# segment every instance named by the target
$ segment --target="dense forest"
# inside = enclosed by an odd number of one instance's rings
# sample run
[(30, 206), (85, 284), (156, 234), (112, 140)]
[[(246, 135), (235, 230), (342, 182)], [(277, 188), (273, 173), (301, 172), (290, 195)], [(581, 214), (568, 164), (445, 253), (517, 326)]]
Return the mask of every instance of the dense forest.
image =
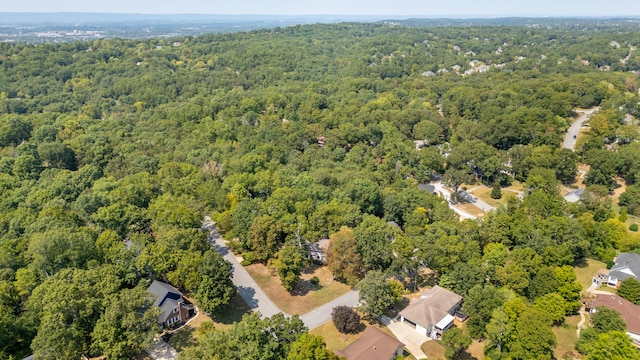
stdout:
[[(639, 113), (640, 30), (632, 25), (616, 24), (591, 30), (517, 26), (423, 27), (347, 23), (332, 25), (309, 25), (175, 39), (126, 40), (118, 39), (39, 45), (0, 43), (0, 360), (34, 354), (37, 359), (73, 359), (83, 355), (129, 358), (140, 352), (159, 329), (145, 289), (153, 278), (167, 281), (193, 295), (199, 307), (210, 313), (222, 310), (235, 291), (229, 281), (230, 268), (209, 245), (200, 221), (208, 214), (247, 263), (278, 260), (285, 285), (297, 282), (299, 244), (331, 237), (330, 266), (337, 278), (354, 286), (372, 270), (405, 281), (427, 267), (437, 274), (440, 284), (464, 296), (470, 336), (488, 339), (487, 354), (493, 359), (550, 358), (555, 341), (550, 325), (577, 311), (580, 288), (571, 264), (587, 256), (610, 263), (618, 251), (640, 251), (640, 239), (617, 218), (610, 195), (618, 176), (629, 186), (619, 199), (625, 213), (640, 215), (640, 134), (637, 124)], [(476, 182), (498, 187), (517, 181), (527, 184), (524, 198), (509, 198), (507, 205), (479, 220), (460, 220), (443, 199), (417, 186), (439, 178), (453, 189)], [(262, 351), (258, 342), (245, 351), (265, 359), (280, 359), (314, 341), (294, 318), (275, 351)], [(601, 107), (575, 152), (559, 146), (576, 108)], [(223, 336), (217, 329), (190, 352), (195, 359), (240, 340), (245, 324)], [(573, 184), (579, 162), (590, 166), (581, 203), (567, 204), (560, 195), (559, 184)], [(602, 336), (615, 336), (605, 332), (582, 351), (597, 360)], [(247, 318), (258, 326), (272, 326), (256, 317)]]

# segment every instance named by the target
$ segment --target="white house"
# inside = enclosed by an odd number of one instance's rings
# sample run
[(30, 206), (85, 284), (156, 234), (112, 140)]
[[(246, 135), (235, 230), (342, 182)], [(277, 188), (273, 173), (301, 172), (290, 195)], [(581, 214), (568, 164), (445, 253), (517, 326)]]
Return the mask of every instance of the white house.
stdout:
[(635, 253), (622, 253), (615, 259), (615, 263), (609, 271), (603, 270), (593, 278), (592, 282), (597, 284), (598, 289), (601, 285), (605, 284), (612, 287), (619, 287), (620, 282), (629, 278), (634, 278), (640, 281), (640, 255)]
[(455, 312), (459, 309), (463, 298), (457, 294), (438, 286), (434, 286), (433, 288), (425, 290), (419, 299), (412, 301), (409, 306), (399, 313), (399, 317), (400, 321), (414, 328), (423, 335), (436, 339), (440, 337), (444, 331), (453, 326)]

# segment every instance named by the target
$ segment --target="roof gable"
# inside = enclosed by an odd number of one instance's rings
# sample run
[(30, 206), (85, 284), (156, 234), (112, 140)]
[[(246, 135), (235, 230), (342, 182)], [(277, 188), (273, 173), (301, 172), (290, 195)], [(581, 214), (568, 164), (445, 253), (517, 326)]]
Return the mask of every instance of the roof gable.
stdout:
[(399, 313), (401, 316), (425, 328), (435, 325), (448, 315), (448, 312), (462, 300), (461, 296), (443, 288), (435, 285), (433, 288), (425, 290), (419, 299), (412, 301), (410, 305)]
[(344, 350), (336, 351), (339, 356), (343, 356), (347, 358), (347, 360), (388, 360), (393, 357), (399, 347), (404, 347), (404, 344), (396, 339), (388, 335), (379, 329), (374, 327), (367, 327), (360, 338), (345, 348)]
[(160, 307), (161, 311), (159, 318), (160, 323), (165, 322), (174, 309), (179, 306), (179, 303), (182, 298), (182, 293), (172, 286), (166, 283), (154, 280), (147, 290), (150, 293), (155, 297), (153, 305)]
[(610, 276), (622, 280), (633, 277), (640, 280), (640, 255), (635, 253), (620, 253), (616, 259), (615, 263), (610, 272)]

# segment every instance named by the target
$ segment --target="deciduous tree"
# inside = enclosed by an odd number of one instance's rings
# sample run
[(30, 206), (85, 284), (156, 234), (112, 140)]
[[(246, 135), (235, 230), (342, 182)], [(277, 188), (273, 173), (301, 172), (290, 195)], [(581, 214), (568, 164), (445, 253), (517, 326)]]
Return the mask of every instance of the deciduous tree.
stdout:
[(338, 331), (344, 333), (356, 333), (359, 329), (361, 325), (360, 319), (360, 315), (350, 307), (346, 306), (338, 306), (334, 307), (331, 314), (332, 320)]
[(443, 333), (441, 342), (445, 349), (445, 356), (448, 360), (455, 359), (459, 358), (460, 354), (468, 348), (472, 341), (471, 337), (468, 335), (461, 329), (457, 327), (448, 330)]
[(359, 282), (357, 286), (362, 311), (368, 315), (375, 318), (381, 315), (397, 301), (389, 282), (384, 274), (378, 271), (370, 271), (365, 275), (364, 279)]

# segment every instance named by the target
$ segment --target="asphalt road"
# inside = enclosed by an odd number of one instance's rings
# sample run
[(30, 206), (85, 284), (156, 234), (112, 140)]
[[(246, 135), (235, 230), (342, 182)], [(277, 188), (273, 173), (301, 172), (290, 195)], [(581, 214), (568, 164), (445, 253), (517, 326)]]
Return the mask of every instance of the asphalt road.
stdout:
[[(251, 309), (258, 312), (264, 317), (270, 317), (278, 313), (282, 313), (288, 316), (290, 316), (275, 305), (255, 282), (249, 274), (239, 262), (232, 252), (228, 248), (222, 238), (216, 230), (214, 225), (210, 218), (206, 217), (203, 223), (203, 229), (210, 231), (209, 240), (210, 244), (215, 247), (216, 251), (222, 255), (224, 259), (230, 262), (233, 267), (233, 276), (232, 281), (237, 288), (238, 292)], [(352, 291), (323, 305), (309, 312), (300, 316), (307, 327), (311, 330), (327, 322), (331, 319), (331, 314), (333, 307), (342, 305), (354, 307), (358, 304), (358, 291)]]
[(432, 183), (437, 193), (441, 194), (447, 202), (450, 208), (460, 216), (461, 220), (468, 219), (477, 219), (477, 217), (462, 210), (454, 206), (451, 202), (450, 197), (450, 191), (439, 181)]
[(571, 125), (567, 131), (562, 146), (564, 148), (575, 150), (575, 146), (580, 130), (582, 126), (590, 117), (593, 113), (599, 110), (599, 107), (595, 107), (581, 112), (580, 116)]
[(337, 306), (346, 306), (353, 307), (357, 306), (359, 301), (358, 298), (359, 296), (357, 291), (352, 291), (305, 314), (300, 317), (308, 328), (311, 330), (327, 322), (331, 319), (331, 313), (333, 308)]
[(282, 313), (288, 316), (288, 314), (284, 313), (276, 306), (253, 280), (249, 274), (239, 262), (234, 255), (228, 248), (219, 234), (216, 230), (210, 218), (206, 217), (202, 227), (210, 231), (209, 240), (210, 244), (215, 247), (216, 251), (222, 255), (224, 259), (230, 262), (233, 267), (233, 274), (232, 281), (237, 288), (238, 292), (252, 310), (259, 312), (264, 317), (270, 317), (278, 313)]

